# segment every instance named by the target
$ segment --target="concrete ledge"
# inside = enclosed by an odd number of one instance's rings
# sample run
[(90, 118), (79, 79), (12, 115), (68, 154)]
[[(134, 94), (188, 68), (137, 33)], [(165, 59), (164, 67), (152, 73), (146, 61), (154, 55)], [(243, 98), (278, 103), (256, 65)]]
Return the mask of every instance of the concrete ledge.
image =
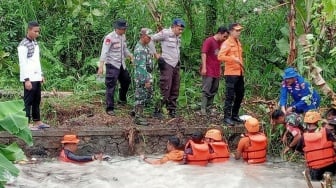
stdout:
[[(6, 132), (0, 132), (0, 143), (7, 144), (14, 142), (18, 143), (28, 156), (32, 156), (36, 155), (50, 157), (56, 157), (63, 146), (60, 142), (64, 134), (77, 134), (80, 140), (81, 140), (79, 144), (79, 153), (85, 154), (90, 153), (101, 152), (113, 155), (120, 155), (125, 156), (132, 155), (142, 150), (149, 154), (157, 153), (161, 153), (165, 151), (165, 144), (161, 144), (166, 142), (169, 136), (176, 135), (180, 137), (184, 144), (191, 134), (197, 130), (205, 133), (208, 128), (206, 127), (185, 127), (181, 128), (163, 127), (114, 127), (92, 126), (88, 126), (84, 127), (56, 128), (48, 128), (43, 130), (33, 131), (32, 132), (34, 143), (32, 147), (27, 146), (23, 141), (18, 138), (11, 135)], [(235, 147), (236, 137), (245, 131), (243, 126), (238, 126), (236, 127), (223, 129), (224, 136), (229, 142), (231, 146)]]

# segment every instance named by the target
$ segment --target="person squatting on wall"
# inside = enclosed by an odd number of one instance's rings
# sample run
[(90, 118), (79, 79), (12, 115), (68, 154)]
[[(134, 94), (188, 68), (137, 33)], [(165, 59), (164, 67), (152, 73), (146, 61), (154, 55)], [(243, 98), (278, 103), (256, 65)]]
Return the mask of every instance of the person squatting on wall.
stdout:
[[(289, 67), (284, 70), (282, 85), (280, 92), (280, 105), (281, 109), (285, 114), (290, 112), (303, 113), (307, 112), (309, 110), (318, 108), (320, 104), (320, 97), (316, 90), (312, 88), (310, 84), (306, 81), (304, 79), (293, 67)], [(287, 105), (288, 96), (292, 96), (293, 101), (288, 107)]]

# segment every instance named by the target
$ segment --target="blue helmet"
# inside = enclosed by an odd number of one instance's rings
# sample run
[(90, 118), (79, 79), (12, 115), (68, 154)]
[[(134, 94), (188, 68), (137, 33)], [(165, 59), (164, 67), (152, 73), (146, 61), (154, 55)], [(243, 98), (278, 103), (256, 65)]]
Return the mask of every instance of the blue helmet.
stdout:
[(299, 76), (299, 75), (296, 70), (296, 69), (292, 67), (289, 67), (284, 70), (283, 79), (287, 79)]

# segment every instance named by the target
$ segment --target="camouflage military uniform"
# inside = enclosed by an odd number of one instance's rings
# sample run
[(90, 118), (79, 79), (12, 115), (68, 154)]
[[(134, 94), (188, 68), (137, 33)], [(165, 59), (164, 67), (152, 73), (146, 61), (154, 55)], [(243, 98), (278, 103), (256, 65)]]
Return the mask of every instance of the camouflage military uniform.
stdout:
[(136, 46), (134, 51), (135, 75), (135, 81), (136, 85), (135, 92), (135, 105), (145, 105), (149, 103), (151, 101), (152, 97), (152, 86), (150, 88), (145, 88), (145, 83), (151, 82), (151, 86), (152, 84), (152, 76), (148, 71), (147, 69), (152, 66), (153, 62), (152, 55), (147, 45), (145, 46), (139, 42), (138, 42)]
[(302, 134), (305, 128), (304, 125), (302, 116), (296, 113), (291, 113), (285, 116), (285, 125), (286, 129), (291, 135), (290, 139), (292, 142), (293, 137), (294, 137), (299, 134)]
[(291, 113), (287, 115), (286, 114), (285, 120), (286, 124), (290, 125), (288, 126), (293, 126), (297, 127), (301, 129), (302, 128), (304, 128), (303, 121), (302, 115), (301, 117), (299, 114), (295, 113)]

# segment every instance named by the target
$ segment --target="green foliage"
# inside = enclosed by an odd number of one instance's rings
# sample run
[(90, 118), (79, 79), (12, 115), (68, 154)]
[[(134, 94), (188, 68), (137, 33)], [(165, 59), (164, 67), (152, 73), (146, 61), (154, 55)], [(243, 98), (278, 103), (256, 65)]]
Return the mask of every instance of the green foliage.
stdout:
[(29, 145), (31, 146), (33, 144), (32, 139), (31, 133), (28, 127), (28, 124), (27, 117), (25, 117), (25, 113), (22, 109), (24, 105), (23, 104), (22, 100), (18, 101), (12, 101), (0, 102), (0, 130), (4, 130), (12, 134), (17, 136), (23, 140)]
[(12, 163), (12, 162), (7, 159), (8, 158), (1, 153), (3, 152), (0, 152), (0, 162), (1, 160), (0, 167), (0, 187), (4, 187), (5, 183), (12, 177), (10, 176), (18, 176), (19, 172), (19, 169), (16, 168)]
[(17, 144), (18, 143), (12, 143), (12, 144), (8, 146), (4, 145), (0, 145), (0, 152), (3, 156), (7, 156), (6, 157), (9, 161), (13, 161), (26, 160), (26, 157), (24, 153), (19, 147)]
[[(25, 141), (30, 147), (33, 143), (31, 132), (28, 127), (28, 122), (24, 112), (22, 109), (23, 105), (22, 100), (18, 101), (12, 101), (0, 102), (0, 131), (5, 131), (20, 138)], [(26, 158), (23, 152), (16, 143), (12, 143), (12, 144), (8, 146), (0, 144), (0, 186), (4, 184), (7, 180), (10, 175), (17, 176), (19, 171), (10, 161), (18, 161), (26, 159)]]
[(324, 8), (323, 9), (324, 12), (326, 17), (326, 21), (328, 22), (332, 22), (336, 20), (336, 1), (334, 0), (322, 0), (322, 4)]
[[(336, 19), (336, 6), (334, 0), (325, 0), (318, 3), (311, 0), (307, 1), (301, 0), (297, 2), (296, 6), (300, 19), (300, 21), (297, 26), (297, 31), (305, 31), (297, 34), (305, 34), (306, 43), (304, 47), (299, 46), (298, 56), (295, 62), (298, 69), (307, 79), (312, 80), (312, 77), (310, 71), (312, 67), (318, 66), (323, 69), (322, 76), (326, 80), (328, 85), (332, 88), (336, 88), (334, 77), (330, 73), (334, 71), (334, 67), (330, 63), (335, 61), (335, 56), (333, 56), (333, 49), (335, 49), (336, 39), (334, 36), (336, 32), (330, 29), (335, 27)], [(322, 100), (322, 103), (328, 103), (328, 100)]]

